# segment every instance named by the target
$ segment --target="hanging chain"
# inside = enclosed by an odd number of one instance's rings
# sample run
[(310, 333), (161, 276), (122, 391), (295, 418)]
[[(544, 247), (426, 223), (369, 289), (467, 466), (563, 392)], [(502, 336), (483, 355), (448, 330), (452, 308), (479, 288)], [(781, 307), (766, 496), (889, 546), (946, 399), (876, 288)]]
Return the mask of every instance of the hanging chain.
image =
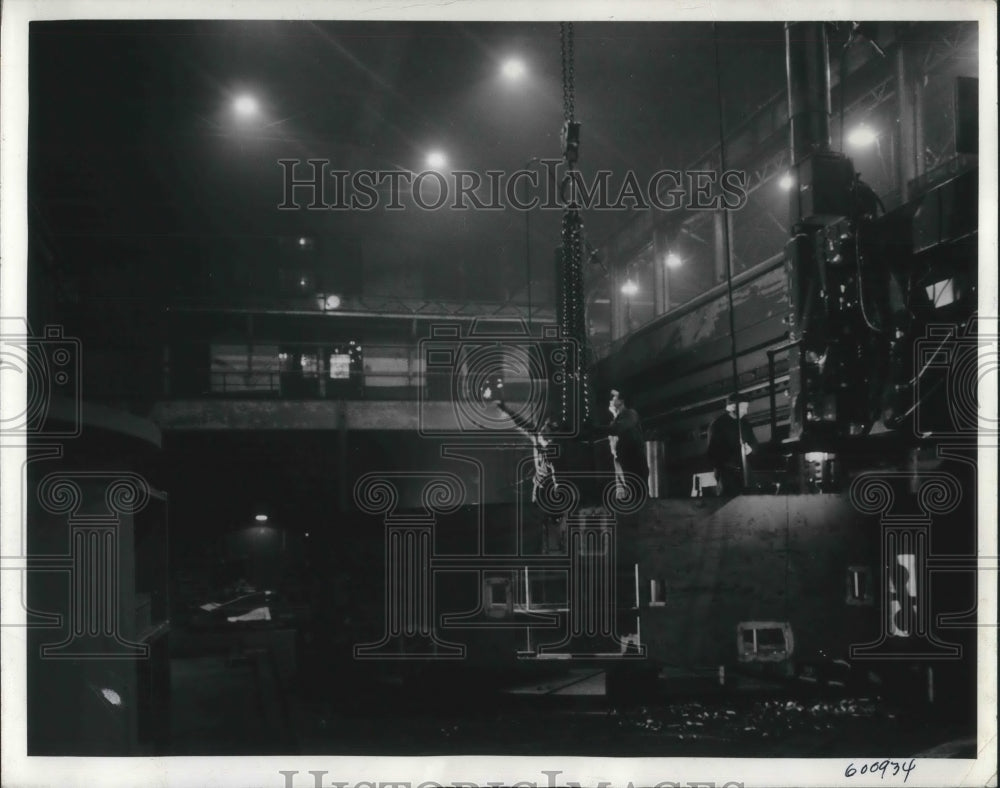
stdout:
[(560, 307), (560, 329), (565, 343), (563, 356), (562, 417), (566, 421), (574, 415), (581, 426), (590, 422), (590, 396), (586, 360), (587, 333), (584, 300), (583, 263), (583, 226), (576, 194), (577, 183), (573, 177), (579, 153), (580, 124), (575, 121), (575, 62), (573, 23), (560, 23), (560, 33), (564, 122), (562, 132), (563, 157), (567, 168), (561, 187), (564, 209), (562, 228), (562, 257), (560, 269), (561, 300)]
[(568, 121), (570, 116), (569, 105), (568, 75), (567, 70), (567, 23), (560, 23), (560, 45), (561, 67), (561, 76), (563, 99), (563, 104), (564, 120)]
[(568, 118), (571, 122), (575, 120), (575, 67), (574, 38), (573, 23), (568, 23), (568, 104), (569, 114)]
[(560, 23), (562, 70), (564, 120), (568, 123), (574, 121), (575, 109), (575, 83), (574, 56), (574, 36), (573, 23)]
[[(575, 121), (575, 65), (574, 32), (572, 23), (560, 23), (560, 38), (564, 119), (561, 136), (563, 155), (568, 171), (573, 171), (579, 155), (580, 133), (580, 124)], [(563, 191), (574, 185), (570, 173), (568, 172), (563, 184)], [(563, 198), (564, 203), (573, 201), (567, 200), (564, 193)]]

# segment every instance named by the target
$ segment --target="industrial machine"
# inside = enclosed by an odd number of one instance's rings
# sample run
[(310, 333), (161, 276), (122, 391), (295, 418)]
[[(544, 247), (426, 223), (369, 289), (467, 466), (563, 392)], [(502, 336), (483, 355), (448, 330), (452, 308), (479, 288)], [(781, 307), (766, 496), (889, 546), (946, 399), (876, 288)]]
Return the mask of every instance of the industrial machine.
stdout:
[[(957, 708), (974, 709), (977, 522), (975, 448), (980, 429), (976, 390), (982, 366), (995, 353), (996, 333), (977, 319), (977, 173), (972, 155), (910, 184), (908, 199), (888, 214), (845, 155), (831, 149), (828, 31), (824, 23), (789, 23), (786, 28), (792, 178), (791, 232), (781, 263), (766, 275), (782, 279), (780, 331), (756, 352), (768, 361), (769, 375), (745, 390), (766, 407), (769, 465), (747, 494), (725, 500), (704, 496), (696, 473), (694, 498), (665, 497), (657, 425), (650, 433), (651, 483), (623, 487), (612, 471), (606, 443), (592, 440), (587, 427), (597, 419), (594, 393), (617, 383), (646, 402), (655, 402), (663, 364), (656, 331), (640, 332), (596, 368), (587, 363), (582, 277), (584, 242), (571, 179), (564, 182), (565, 213), (557, 290), (559, 325), (548, 341), (565, 344), (550, 380), (548, 407), (581, 426), (558, 447), (556, 485), (533, 504), (521, 490), (513, 504), (431, 506), (430, 482), (422, 512), (402, 514), (386, 504), (365, 509), (388, 526), (384, 581), (381, 632), (354, 645), (354, 659), (398, 659), (424, 665), (445, 661), (498, 666), (601, 664), (614, 676), (651, 677), (665, 666), (724, 672), (735, 667), (806, 681), (871, 682), (940, 704), (942, 680)], [(580, 126), (575, 122), (570, 82), (564, 130), (565, 162), (571, 173), (579, 153)], [(497, 445), (518, 468), (531, 467), (526, 444)], [(469, 533), (477, 534), (475, 546), (460, 546)], [(373, 487), (355, 500), (376, 500)]]

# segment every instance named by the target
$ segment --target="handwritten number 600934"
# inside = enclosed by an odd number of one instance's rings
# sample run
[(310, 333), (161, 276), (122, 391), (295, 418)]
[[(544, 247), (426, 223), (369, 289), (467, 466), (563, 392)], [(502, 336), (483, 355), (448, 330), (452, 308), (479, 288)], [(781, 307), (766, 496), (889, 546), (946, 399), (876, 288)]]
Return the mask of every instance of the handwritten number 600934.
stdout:
[(908, 762), (891, 760), (874, 761), (869, 763), (863, 763), (857, 768), (853, 762), (848, 765), (845, 771), (845, 776), (849, 778), (857, 774), (865, 775), (880, 772), (882, 780), (888, 775), (894, 777), (902, 771), (904, 775), (903, 780), (905, 784), (910, 772), (915, 768), (915, 760), (911, 758)]

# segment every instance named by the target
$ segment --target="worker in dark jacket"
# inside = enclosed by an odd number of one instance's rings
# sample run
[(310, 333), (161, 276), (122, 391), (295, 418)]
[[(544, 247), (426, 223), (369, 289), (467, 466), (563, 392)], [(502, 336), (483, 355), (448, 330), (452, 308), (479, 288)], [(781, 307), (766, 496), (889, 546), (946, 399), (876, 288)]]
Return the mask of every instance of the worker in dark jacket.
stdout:
[(720, 496), (732, 496), (740, 494), (747, 485), (749, 456), (760, 448), (752, 427), (745, 419), (748, 409), (748, 401), (740, 395), (731, 395), (726, 402), (726, 411), (713, 421), (709, 429), (707, 454), (714, 467), (717, 484), (717, 491)]
[(641, 481), (641, 490), (645, 495), (649, 472), (646, 453), (646, 446), (640, 418), (635, 410), (627, 407), (625, 397), (620, 390), (612, 389), (609, 407), (613, 420), (611, 424), (597, 431), (608, 435), (618, 483), (620, 497), (624, 495), (624, 474), (634, 474)]

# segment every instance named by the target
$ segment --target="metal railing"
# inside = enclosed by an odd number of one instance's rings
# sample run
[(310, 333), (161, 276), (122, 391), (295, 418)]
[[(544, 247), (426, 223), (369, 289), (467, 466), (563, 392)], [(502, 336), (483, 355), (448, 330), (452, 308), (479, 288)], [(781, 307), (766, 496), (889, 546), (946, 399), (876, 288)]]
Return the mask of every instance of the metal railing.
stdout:
[[(420, 357), (420, 343), (362, 343), (362, 350), (347, 363), (343, 360), (346, 343), (284, 343), (257, 341), (253, 343), (189, 341), (172, 343), (164, 354), (162, 394), (167, 399), (220, 398), (284, 399), (359, 399), (397, 401), (434, 400), (448, 401), (471, 393), (463, 370), (446, 363), (436, 363)], [(504, 378), (506, 395), (512, 400), (523, 398), (539, 383), (512, 371), (497, 369)], [(340, 356), (340, 364), (331, 362), (331, 356)]]

